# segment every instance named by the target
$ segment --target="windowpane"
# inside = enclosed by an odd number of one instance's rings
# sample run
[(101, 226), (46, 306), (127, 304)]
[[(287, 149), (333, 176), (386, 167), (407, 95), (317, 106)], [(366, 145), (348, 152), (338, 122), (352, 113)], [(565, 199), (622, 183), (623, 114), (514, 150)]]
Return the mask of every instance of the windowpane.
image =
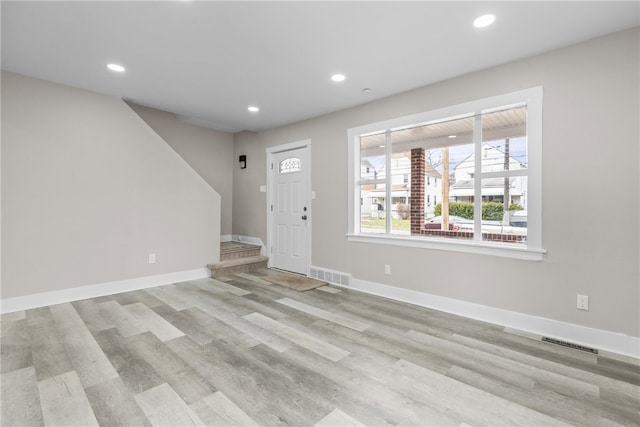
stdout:
[(385, 208), (386, 186), (383, 184), (367, 184), (360, 186), (361, 204), (361, 233), (369, 234), (373, 233), (375, 234), (386, 233), (386, 213)]
[[(473, 102), (351, 129), (348, 137), (357, 144), (361, 170), (354, 183), (355, 197), (359, 195), (361, 215), (349, 229), (362, 234), (391, 235), (393, 244), (405, 241), (402, 235), (411, 235), (411, 246), (422, 240), (425, 246), (456, 250), (482, 253), (487, 252), (508, 256), (520, 257), (523, 252), (519, 250), (507, 255), (514, 246), (541, 253), (539, 224), (540, 174), (541, 104), (541, 87)], [(531, 199), (532, 227), (528, 230), (527, 215), (528, 199)], [(444, 240), (467, 240), (468, 245), (446, 244)], [(480, 245), (481, 241), (504, 244), (498, 251), (499, 245)], [(372, 237), (370, 241), (382, 241), (377, 237)], [(381, 130), (370, 134), (370, 128)], [(482, 216), (473, 220), (476, 212)], [(526, 255), (532, 259), (539, 255)], [(503, 103), (495, 102), (498, 97)]]
[[(473, 165), (473, 116), (396, 130), (391, 133), (392, 148), (391, 171), (392, 197), (392, 219), (391, 230), (392, 234), (432, 235), (436, 234), (452, 238), (470, 238), (470, 236), (456, 233), (459, 227), (457, 223), (465, 218), (454, 217), (454, 212), (450, 212), (443, 224), (441, 211), (448, 208), (448, 204), (443, 207), (442, 201), (455, 201), (452, 193), (454, 189), (456, 168), (469, 162)], [(471, 197), (473, 194), (473, 176), (464, 178), (470, 182)]]
[[(523, 198), (526, 194), (526, 177), (506, 177), (502, 178), (491, 178), (482, 180), (482, 239), (486, 241), (526, 244), (527, 235), (527, 215), (523, 205)], [(513, 209), (505, 211), (504, 203), (506, 193), (509, 206)]]
[(411, 185), (410, 181), (411, 167), (411, 153), (404, 151), (397, 151), (397, 146), (392, 142), (391, 175), (391, 233), (407, 235), (410, 234), (410, 215), (411, 211), (410, 207)]
[(361, 169), (360, 174), (360, 180), (368, 180), (385, 179), (385, 133), (380, 133), (378, 134), (365, 136), (360, 138)]
[(526, 131), (527, 107), (520, 107), (484, 114), (482, 116), (482, 126), (483, 130), (482, 137), (482, 172), (496, 172), (510, 170), (521, 170), (527, 168), (527, 135)]
[(281, 174), (297, 172), (301, 171), (301, 162), (299, 158), (289, 158), (282, 160), (279, 164), (279, 173)]

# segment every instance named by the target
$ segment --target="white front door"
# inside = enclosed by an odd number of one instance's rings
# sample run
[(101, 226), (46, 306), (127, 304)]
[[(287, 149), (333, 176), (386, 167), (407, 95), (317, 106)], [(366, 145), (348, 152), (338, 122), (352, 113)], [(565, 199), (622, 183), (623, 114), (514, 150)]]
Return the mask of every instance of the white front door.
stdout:
[(310, 214), (308, 182), (309, 178), (308, 167), (308, 146), (283, 151), (273, 152), (270, 157), (271, 161), (270, 170), (271, 191), (270, 196), (271, 238), (270, 265), (275, 268), (306, 275), (308, 270), (308, 245), (309, 220)]

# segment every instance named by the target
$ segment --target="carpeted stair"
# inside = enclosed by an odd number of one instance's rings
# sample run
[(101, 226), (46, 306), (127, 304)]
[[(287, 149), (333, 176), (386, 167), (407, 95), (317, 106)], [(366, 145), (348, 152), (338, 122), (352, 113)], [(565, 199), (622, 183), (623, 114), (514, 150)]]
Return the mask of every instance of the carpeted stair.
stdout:
[(260, 255), (261, 247), (257, 245), (253, 245), (239, 242), (222, 242), (220, 250), (220, 262), (214, 263), (208, 265), (213, 277), (220, 277), (254, 270), (262, 268), (267, 268), (268, 257)]

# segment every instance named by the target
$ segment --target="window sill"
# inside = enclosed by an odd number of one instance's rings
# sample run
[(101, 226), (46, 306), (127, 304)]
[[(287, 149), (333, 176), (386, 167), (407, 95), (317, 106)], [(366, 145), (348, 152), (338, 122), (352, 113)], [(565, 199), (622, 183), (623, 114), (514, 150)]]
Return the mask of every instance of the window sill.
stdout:
[(354, 234), (347, 234), (348, 241), (420, 248), (450, 251), (495, 256), (500, 257), (511, 258), (532, 261), (542, 261), (544, 253), (545, 255), (547, 250), (541, 249), (527, 248), (514, 244), (482, 242), (459, 240), (454, 240), (442, 238), (432, 238), (426, 239), (422, 237), (380, 235)]

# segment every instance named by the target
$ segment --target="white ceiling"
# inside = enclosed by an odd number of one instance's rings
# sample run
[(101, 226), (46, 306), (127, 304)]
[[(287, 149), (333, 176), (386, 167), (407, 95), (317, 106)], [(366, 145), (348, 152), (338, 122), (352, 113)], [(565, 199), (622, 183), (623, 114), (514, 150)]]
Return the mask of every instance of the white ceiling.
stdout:
[[(245, 130), (260, 131), (336, 111), (425, 85), (617, 31), (640, 25), (640, 2), (585, 1), (489, 2), (480, 1), (300, 2), (92, 1), (50, 2), (1, 1), (2, 69), (123, 98), (131, 102), (173, 112), (186, 121), (229, 132)], [(475, 17), (490, 12), (498, 16), (493, 26), (478, 30), (471, 25)], [(122, 64), (128, 71), (118, 75), (105, 67), (110, 62)], [(330, 82), (331, 74), (342, 71), (348, 78), (341, 84)], [(248, 105), (260, 105), (260, 113), (248, 113)], [(362, 93), (362, 88), (372, 88), (369, 94)]]

